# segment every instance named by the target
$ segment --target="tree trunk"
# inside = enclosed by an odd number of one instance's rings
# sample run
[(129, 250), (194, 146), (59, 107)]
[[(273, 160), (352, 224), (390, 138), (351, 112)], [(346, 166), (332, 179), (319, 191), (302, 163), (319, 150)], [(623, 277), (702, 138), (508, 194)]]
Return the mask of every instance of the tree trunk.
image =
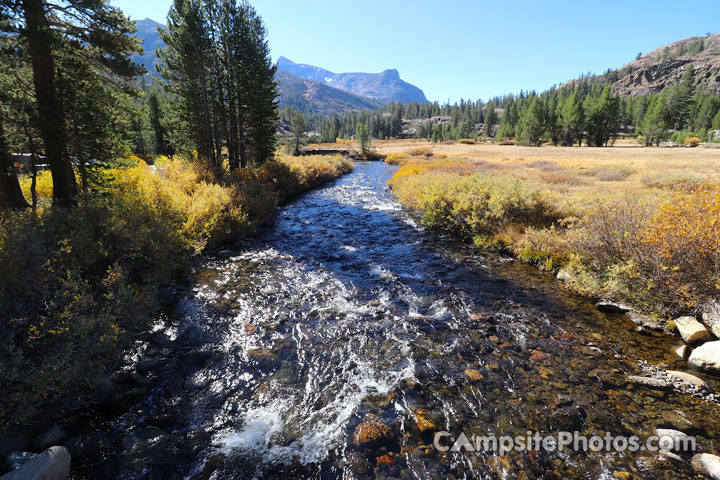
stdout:
[(0, 118), (0, 207), (11, 208), (28, 208), (29, 206), (21, 190), (17, 176), (12, 170), (13, 164), (12, 158), (5, 137), (3, 119)]
[(23, 0), (26, 34), (32, 66), (34, 86), (38, 108), (38, 122), (53, 180), (53, 200), (55, 205), (67, 208), (77, 205), (77, 188), (74, 171), (68, 154), (64, 128), (64, 115), (57, 96), (55, 81), (55, 62), (52, 52), (52, 33), (44, 9), (43, 0)]

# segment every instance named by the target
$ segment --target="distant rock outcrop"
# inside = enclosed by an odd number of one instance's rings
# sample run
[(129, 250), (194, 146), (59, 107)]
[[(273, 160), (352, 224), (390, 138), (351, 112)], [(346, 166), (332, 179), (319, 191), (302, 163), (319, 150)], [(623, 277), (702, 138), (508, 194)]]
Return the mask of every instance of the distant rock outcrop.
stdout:
[(616, 71), (620, 77), (613, 85), (613, 91), (622, 96), (639, 96), (658, 92), (670, 85), (680, 81), (687, 68), (692, 65), (694, 71), (695, 87), (701, 90), (710, 91), (720, 91), (720, 34), (703, 37), (694, 37), (679, 41), (657, 49), (633, 61)]
[(423, 104), (428, 102), (422, 90), (417, 87), (402, 80), (397, 70), (393, 69), (386, 70), (380, 73), (341, 73), (337, 74), (321, 68), (309, 65), (295, 63), (284, 57), (279, 57), (278, 64), (280, 69), (299, 77), (321, 83), (357, 95), (377, 100), (381, 102), (400, 101), (406, 103), (417, 102)]

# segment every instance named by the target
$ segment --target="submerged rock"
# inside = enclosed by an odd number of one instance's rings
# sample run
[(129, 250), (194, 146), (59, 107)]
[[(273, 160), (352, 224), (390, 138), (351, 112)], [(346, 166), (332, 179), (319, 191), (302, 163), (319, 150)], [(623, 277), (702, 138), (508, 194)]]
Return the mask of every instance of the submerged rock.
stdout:
[(695, 454), (691, 461), (691, 465), (697, 472), (702, 473), (716, 480), (720, 480), (720, 457), (707, 453)]
[(685, 342), (690, 343), (696, 343), (694, 342), (709, 340), (711, 337), (710, 333), (703, 324), (702, 324), (693, 317), (689, 316), (684, 316), (674, 320), (674, 321), (679, 333)]
[(655, 429), (652, 434), (658, 438), (658, 446), (661, 450), (670, 451), (682, 451), (682, 446), (687, 444), (686, 442), (689, 437), (686, 433), (672, 429)]
[(673, 379), (678, 379), (700, 389), (707, 389), (708, 387), (707, 383), (703, 380), (696, 376), (685, 372), (669, 370), (665, 373)]
[(134, 431), (128, 435), (124, 437), (122, 441), (123, 447), (126, 453), (143, 448), (155, 442), (166, 434), (164, 431), (156, 427), (146, 427)]
[(629, 375), (627, 378), (629, 382), (635, 384), (654, 388), (663, 389), (670, 387), (666, 381), (656, 378), (637, 376), (633, 375)]
[(58, 446), (54, 446), (37, 455), (36, 455), (25, 463), (19, 468), (1, 477), (4, 480), (63, 480), (67, 479), (70, 470), (71, 458), (70, 454), (64, 447)]
[(720, 369), (720, 341), (714, 341), (712, 342), (708, 342), (694, 349), (689, 358), (689, 362), (696, 367), (710, 369)]
[(354, 430), (353, 439), (356, 444), (361, 446), (368, 444), (378, 444), (389, 443), (393, 437), (393, 432), (388, 426), (379, 422), (363, 422)]
[(483, 379), (483, 376), (480, 371), (479, 371), (475, 369), (466, 369), (464, 373), (465, 373), (465, 375), (468, 379), (469, 380), (473, 382), (479, 381)]

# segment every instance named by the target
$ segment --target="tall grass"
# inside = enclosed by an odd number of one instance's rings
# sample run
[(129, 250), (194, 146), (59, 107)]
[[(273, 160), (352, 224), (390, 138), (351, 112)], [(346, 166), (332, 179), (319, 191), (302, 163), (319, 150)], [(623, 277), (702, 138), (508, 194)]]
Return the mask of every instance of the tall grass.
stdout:
[[(561, 172), (544, 172), (545, 186), (531, 186), (505, 172), (471, 171), (472, 161), (407, 161), (396, 173), (390, 184), (401, 203), (421, 214), (426, 224), (451, 230), (465, 238), (473, 238), (479, 246), (509, 248), (519, 257), (549, 270), (564, 270), (568, 286), (580, 293), (594, 297), (606, 296), (627, 302), (646, 312), (673, 315), (696, 310), (703, 301), (720, 296), (720, 187), (691, 181), (692, 188), (682, 188), (674, 193), (655, 190), (619, 197), (590, 190), (560, 192), (551, 188), (552, 184), (582, 185), (583, 179)], [(612, 165), (593, 168), (589, 173), (594, 177), (608, 182), (634, 174), (633, 168)], [(674, 187), (677, 179), (672, 176), (669, 183)], [(677, 183), (686, 183), (684, 177)]]

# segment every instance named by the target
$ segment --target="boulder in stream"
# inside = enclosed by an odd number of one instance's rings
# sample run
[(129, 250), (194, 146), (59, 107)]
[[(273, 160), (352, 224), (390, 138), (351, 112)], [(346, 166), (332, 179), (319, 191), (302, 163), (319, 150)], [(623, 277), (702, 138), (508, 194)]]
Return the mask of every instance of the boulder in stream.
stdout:
[(700, 346), (693, 350), (689, 357), (689, 362), (696, 367), (716, 370), (720, 369), (720, 341), (711, 341), (713, 342), (708, 342)]
[(701, 453), (693, 456), (691, 463), (694, 470), (716, 480), (720, 480), (720, 458), (719, 456), (706, 453)]
[(620, 303), (614, 302), (607, 300), (601, 300), (594, 305), (599, 310), (608, 313), (613, 313), (620, 314), (629, 312), (631, 309), (631, 307)]
[(691, 316), (684, 316), (674, 320), (674, 321), (679, 333), (685, 342), (693, 344), (692, 343), (709, 340), (711, 337), (710, 333), (704, 325), (700, 323), (697, 319)]
[(716, 299), (705, 303), (701, 308), (703, 322), (715, 336), (720, 338), (720, 299)]
[(361, 446), (371, 444), (387, 444), (392, 440), (393, 436), (392, 429), (386, 425), (379, 422), (371, 421), (362, 423), (356, 427), (353, 435), (353, 439), (356, 444)]

